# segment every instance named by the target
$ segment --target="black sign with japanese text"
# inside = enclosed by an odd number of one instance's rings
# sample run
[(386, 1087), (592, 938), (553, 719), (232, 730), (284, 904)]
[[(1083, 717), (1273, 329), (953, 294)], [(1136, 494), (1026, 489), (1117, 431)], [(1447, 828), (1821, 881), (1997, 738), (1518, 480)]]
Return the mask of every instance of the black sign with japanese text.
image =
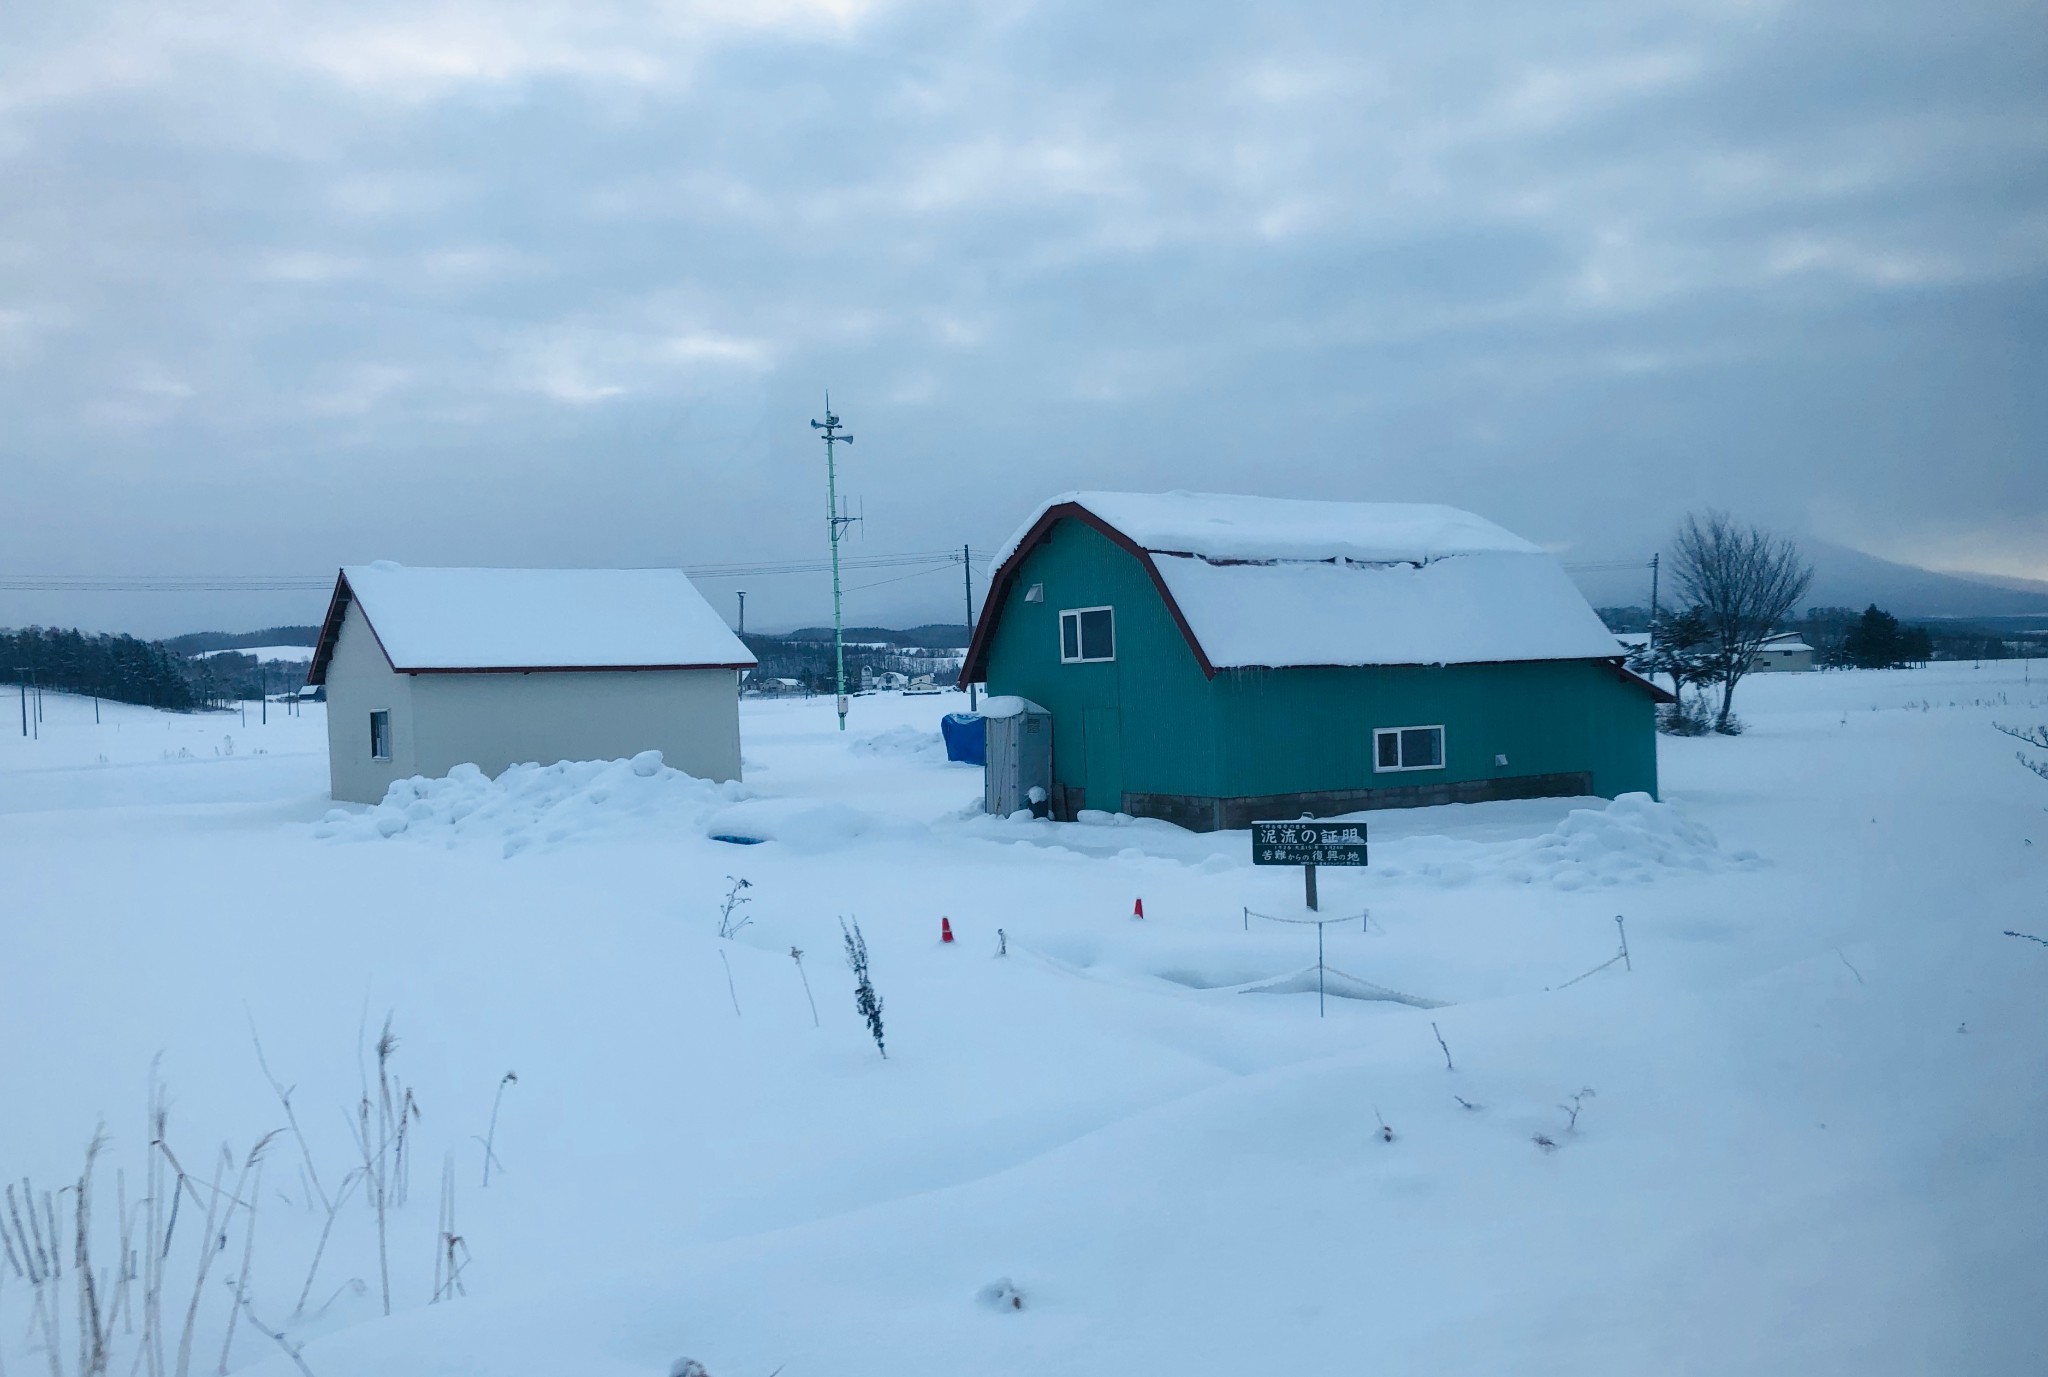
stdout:
[(1252, 829), (1253, 861), (1259, 865), (1304, 865), (1367, 866), (1367, 830), (1365, 824), (1356, 822), (1291, 821), (1287, 822), (1253, 822)]

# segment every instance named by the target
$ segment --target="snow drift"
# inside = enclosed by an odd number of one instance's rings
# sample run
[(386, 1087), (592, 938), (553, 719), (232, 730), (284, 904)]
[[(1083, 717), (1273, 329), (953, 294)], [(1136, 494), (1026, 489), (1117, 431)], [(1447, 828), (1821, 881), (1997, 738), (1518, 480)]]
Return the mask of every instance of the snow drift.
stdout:
[(444, 778), (417, 776), (393, 782), (382, 802), (364, 811), (333, 809), (315, 827), (315, 835), (339, 841), (370, 841), (401, 836), (447, 844), (484, 840), (501, 842), (507, 857), (533, 846), (655, 821), (698, 830), (720, 809), (753, 796), (740, 782), (711, 783), (666, 766), (659, 751), (649, 750), (625, 760), (515, 765), (494, 779), (472, 764), (458, 765)]
[(947, 758), (944, 739), (938, 732), (907, 725), (900, 725), (878, 733), (850, 741), (848, 748), (854, 755), (912, 759), (946, 764)]
[(1755, 867), (1764, 863), (1751, 851), (1723, 852), (1712, 831), (1644, 793), (1628, 793), (1598, 807), (1574, 808), (1550, 830), (1536, 837), (1502, 842), (1478, 842), (1442, 836), (1417, 836), (1375, 846), (1373, 870), (1380, 875), (1454, 885), (1487, 880), (1549, 885), (1562, 889), (1647, 883), (1670, 871), (1714, 872)]

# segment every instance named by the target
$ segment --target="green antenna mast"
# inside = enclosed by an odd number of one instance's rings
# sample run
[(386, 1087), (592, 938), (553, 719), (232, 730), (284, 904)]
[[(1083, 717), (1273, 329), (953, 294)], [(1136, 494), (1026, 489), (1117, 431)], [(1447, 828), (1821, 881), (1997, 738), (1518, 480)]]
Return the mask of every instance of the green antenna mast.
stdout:
[(827, 390), (824, 421), (810, 420), (811, 427), (821, 432), (827, 451), (828, 495), (828, 527), (831, 550), (834, 610), (835, 694), (839, 730), (845, 731), (848, 706), (845, 675), (839, 546), (845, 527), (859, 518), (844, 515), (836, 491), (836, 443), (853, 443), (853, 435), (839, 433), (841, 422), (831, 409)]

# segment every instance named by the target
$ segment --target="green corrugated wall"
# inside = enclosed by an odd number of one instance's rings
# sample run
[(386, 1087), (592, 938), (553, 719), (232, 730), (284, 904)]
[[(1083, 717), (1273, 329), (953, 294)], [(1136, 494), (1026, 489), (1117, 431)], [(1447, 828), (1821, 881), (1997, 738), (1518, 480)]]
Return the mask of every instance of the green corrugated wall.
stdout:
[[(1223, 797), (1384, 787), (1584, 771), (1593, 775), (1594, 793), (1609, 797), (1628, 791), (1656, 792), (1654, 708), (1651, 697), (1594, 661), (1551, 661), (1472, 665), (1224, 670), (1216, 678)], [(1373, 769), (1373, 733), (1376, 728), (1443, 725), (1446, 769), (1379, 773)]]
[[(1483, 665), (1225, 670), (1208, 680), (1151, 580), (1135, 557), (1084, 523), (1068, 520), (1027, 556), (1001, 610), (988, 651), (989, 692), (1027, 697), (1053, 712), (1055, 778), (1068, 786), (1087, 786), (1087, 807), (1118, 808), (1120, 791), (1224, 797), (1382, 787), (1590, 770), (1598, 795), (1656, 790), (1654, 706), (1649, 695), (1596, 662), (1561, 661)], [(1379, 774), (1372, 769), (1372, 732), (1376, 727), (1444, 725), (1447, 769)], [(1059, 611), (1101, 605), (1115, 608), (1116, 659), (1109, 663), (1065, 665), (1060, 662)], [(1033, 584), (1044, 585), (1044, 602), (1025, 601)]]

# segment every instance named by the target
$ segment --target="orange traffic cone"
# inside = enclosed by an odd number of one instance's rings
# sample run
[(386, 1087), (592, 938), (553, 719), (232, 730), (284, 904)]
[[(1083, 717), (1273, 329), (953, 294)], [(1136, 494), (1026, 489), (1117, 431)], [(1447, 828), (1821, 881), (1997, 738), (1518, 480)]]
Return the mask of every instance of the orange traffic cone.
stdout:
[(955, 941), (949, 918), (942, 916), (942, 932), (941, 939), (942, 943), (951, 943)]
[(1142, 897), (1138, 897), (1134, 904), (1134, 910), (1132, 916), (1134, 920), (1143, 920), (1145, 916), (1143, 906)]

